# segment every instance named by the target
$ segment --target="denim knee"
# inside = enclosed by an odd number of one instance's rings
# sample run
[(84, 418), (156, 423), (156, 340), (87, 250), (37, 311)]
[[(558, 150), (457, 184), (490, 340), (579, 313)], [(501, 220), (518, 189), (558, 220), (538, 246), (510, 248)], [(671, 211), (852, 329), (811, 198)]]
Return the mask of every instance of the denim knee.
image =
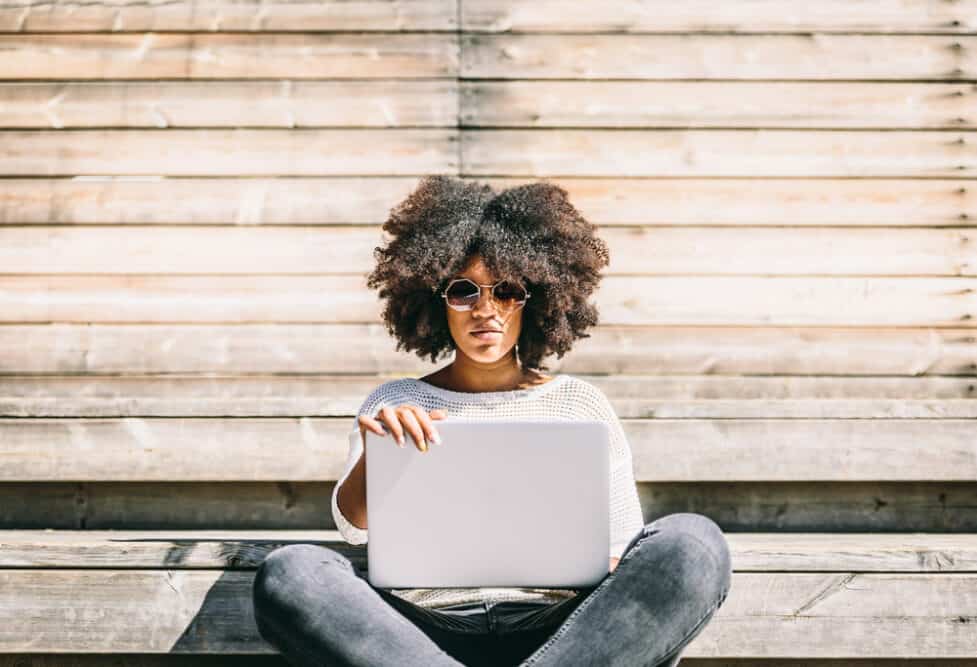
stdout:
[[(278, 547), (268, 554), (257, 569), (252, 584), (252, 596), (256, 613), (266, 605), (284, 605), (293, 600), (296, 594), (304, 590), (302, 573), (311, 565), (316, 565), (316, 578), (328, 576), (332, 573), (339, 575), (353, 574), (352, 564), (346, 556), (330, 548), (315, 544), (297, 543)], [(323, 565), (333, 565), (336, 567), (323, 567)]]
[(685, 561), (705, 562), (714, 564), (712, 568), (700, 569), (696, 572), (701, 583), (703, 575), (708, 574), (713, 581), (714, 592), (719, 594), (720, 600), (725, 599), (731, 585), (732, 573), (731, 555), (727, 539), (718, 524), (708, 516), (692, 512), (678, 512), (661, 517), (645, 526), (644, 535), (659, 533), (657, 540), (670, 542), (674, 548), (682, 554)]

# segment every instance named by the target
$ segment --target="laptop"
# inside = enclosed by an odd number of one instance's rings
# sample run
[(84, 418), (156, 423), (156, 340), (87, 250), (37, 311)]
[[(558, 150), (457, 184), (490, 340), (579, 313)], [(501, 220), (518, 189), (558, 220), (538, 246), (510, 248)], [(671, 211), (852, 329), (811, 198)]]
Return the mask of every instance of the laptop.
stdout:
[(578, 588), (596, 585), (607, 573), (609, 565), (609, 467), (610, 429), (601, 420), (511, 419), (474, 420), (450, 416), (434, 422), (444, 444), (429, 443), (427, 452), (420, 452), (405, 431), (405, 447), (399, 448), (390, 434), (382, 436), (366, 430), (367, 540), (368, 580), (373, 586), (384, 588), (499, 587)]

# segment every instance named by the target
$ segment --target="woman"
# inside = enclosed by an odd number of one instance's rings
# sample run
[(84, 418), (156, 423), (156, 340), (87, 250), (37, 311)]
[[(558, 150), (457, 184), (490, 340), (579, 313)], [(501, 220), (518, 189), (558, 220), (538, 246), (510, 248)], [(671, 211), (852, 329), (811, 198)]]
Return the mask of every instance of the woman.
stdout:
[(402, 378), (381, 384), (363, 402), (350, 435), (349, 459), (332, 495), (332, 515), (343, 539), (354, 545), (367, 542), (364, 437), (366, 430), (393, 437), (394, 443), (427, 451), (429, 441), (438, 447), (437, 422), (450, 413), (469, 419), (552, 416), (606, 420), (611, 428), (611, 543), (607, 574), (597, 586), (580, 590), (516, 588), (375, 589), (344, 555), (320, 545), (296, 544), (280, 547), (267, 556), (256, 574), (253, 591), (255, 616), (260, 634), (295, 665), (562, 665), (677, 665), (680, 652), (703, 628), (727, 596), (731, 580), (730, 554), (724, 535), (711, 518), (695, 513), (674, 513), (644, 524), (632, 471), (631, 452), (619, 421), (605, 395), (591, 383), (568, 375), (548, 376), (540, 360), (554, 352), (560, 359), (597, 319), (597, 307), (587, 302), (609, 260), (607, 246), (568, 200), (566, 190), (547, 182), (517, 186), (496, 194), (490, 186), (444, 176), (429, 176), (393, 211), (382, 229), (393, 235), (386, 247), (376, 249), (377, 266), (367, 281), (386, 300), (383, 319), (399, 346), (436, 361), (440, 353), (454, 351), (453, 362), (422, 378)]

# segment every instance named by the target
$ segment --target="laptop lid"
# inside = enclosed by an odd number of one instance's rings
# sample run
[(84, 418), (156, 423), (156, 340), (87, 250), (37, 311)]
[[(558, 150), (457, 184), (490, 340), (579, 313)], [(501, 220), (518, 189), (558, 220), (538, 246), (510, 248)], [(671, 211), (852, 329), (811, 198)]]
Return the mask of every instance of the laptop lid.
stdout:
[(491, 587), (577, 588), (595, 585), (606, 575), (609, 565), (609, 426), (601, 420), (500, 419), (474, 420), (449, 416), (435, 422), (443, 444), (430, 443), (427, 452), (419, 451), (407, 433), (403, 449), (397, 446), (392, 436), (365, 432), (368, 539), (368, 579), (373, 586), (386, 588)]

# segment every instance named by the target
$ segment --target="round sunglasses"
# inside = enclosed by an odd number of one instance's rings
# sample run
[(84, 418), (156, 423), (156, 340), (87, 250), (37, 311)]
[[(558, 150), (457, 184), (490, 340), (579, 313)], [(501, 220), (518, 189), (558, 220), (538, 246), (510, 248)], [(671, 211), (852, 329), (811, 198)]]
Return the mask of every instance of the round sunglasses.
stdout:
[(483, 285), (466, 278), (453, 279), (441, 293), (448, 306), (457, 311), (464, 311), (471, 310), (477, 303), (480, 296), (482, 287), (488, 287), (495, 303), (503, 312), (523, 306), (531, 294), (521, 285), (509, 280), (502, 280), (492, 285)]

